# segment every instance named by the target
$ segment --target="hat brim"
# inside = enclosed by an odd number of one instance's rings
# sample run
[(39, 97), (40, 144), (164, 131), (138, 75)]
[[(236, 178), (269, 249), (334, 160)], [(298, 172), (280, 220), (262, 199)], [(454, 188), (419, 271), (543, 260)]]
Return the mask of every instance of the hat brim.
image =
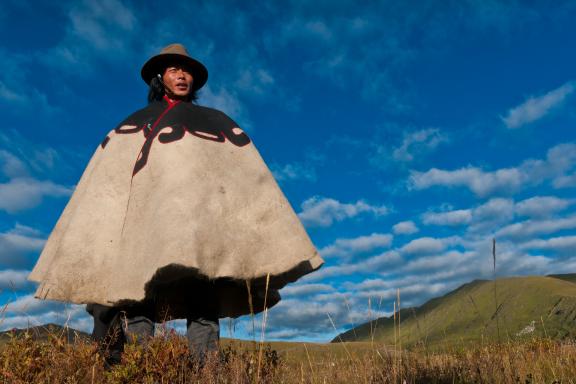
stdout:
[(195, 91), (204, 86), (208, 78), (208, 72), (205, 66), (198, 61), (188, 56), (172, 53), (167, 53), (154, 56), (147, 61), (143, 66), (141, 70), (141, 78), (148, 84), (158, 74), (162, 74), (166, 67), (178, 63), (183, 64), (190, 68), (193, 79), (192, 88)]

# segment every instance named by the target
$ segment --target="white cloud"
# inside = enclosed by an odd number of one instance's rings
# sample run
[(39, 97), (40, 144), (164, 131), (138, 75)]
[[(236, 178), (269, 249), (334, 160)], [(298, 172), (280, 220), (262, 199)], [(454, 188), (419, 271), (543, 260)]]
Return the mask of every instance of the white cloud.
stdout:
[(434, 186), (457, 187), (466, 187), (480, 197), (488, 196), (496, 193), (511, 194), (531, 185), (537, 185), (549, 179), (555, 179), (562, 176), (576, 166), (576, 143), (563, 143), (550, 149), (545, 160), (529, 159), (525, 161), (517, 167), (511, 168), (504, 168), (493, 171), (486, 171), (470, 166), (450, 171), (433, 168), (425, 172), (412, 171), (409, 180), (409, 187), (416, 189), (426, 189)]
[(295, 40), (300, 40), (308, 42), (312, 42), (329, 43), (332, 39), (333, 33), (323, 20), (309, 20), (299, 17), (293, 17), (287, 22), (285, 22), (280, 25), (280, 30), (274, 36), (274, 40), (268, 40), (269, 45), (272, 45), (272, 41), (276, 41), (276, 45), (286, 44)]
[[(46, 94), (34, 86), (35, 81), (31, 80), (29, 72), (26, 68), (30, 65), (33, 60), (32, 55), (19, 55), (12, 52), (0, 49), (0, 67), (3, 69), (0, 73), (0, 105), (5, 104), (5, 112), (27, 112), (34, 111), (33, 113), (49, 116), (59, 112), (60, 110), (52, 105), (48, 100)], [(22, 87), (22, 84), (30, 84), (26, 87)]]
[(98, 50), (107, 51), (112, 49), (121, 47), (120, 43), (110, 36), (112, 31), (123, 32), (131, 32), (137, 23), (135, 15), (121, 1), (115, 0), (85, 0), (71, 8), (69, 15), (72, 29), (74, 36), (85, 41)]
[[(10, 132), (6, 134), (0, 133), (0, 173), (9, 179), (5, 182), (0, 184), (0, 209), (9, 213), (14, 213), (33, 208), (39, 205), (45, 197), (66, 197), (72, 193), (72, 188), (61, 185), (48, 180), (42, 181), (34, 177), (31, 173), (45, 174), (50, 172), (59, 156), (55, 150), (49, 147), (39, 147), (22, 138), (19, 134)], [(11, 149), (2, 149), (2, 147)]]
[(470, 232), (481, 233), (488, 231), (492, 233), (502, 225), (513, 220), (514, 216), (514, 202), (512, 199), (500, 198), (492, 198), (485, 203), (477, 207), (472, 210), (472, 222), (470, 228)]
[(4, 100), (4, 101), (16, 104), (23, 104), (28, 101), (27, 97), (23, 94), (9, 88), (4, 82), (0, 81), (0, 100)]
[(371, 298), (386, 302), (396, 301), (399, 292), (400, 295), (401, 308), (411, 307), (417, 301), (419, 305), (423, 303), (418, 302), (418, 298), (425, 297), (436, 296), (445, 292), (448, 286), (446, 283), (441, 282), (437, 283), (416, 283), (400, 288), (394, 288), (383, 290), (367, 290), (358, 292), (358, 297), (363, 298)]
[(368, 257), (361, 261), (350, 264), (342, 264), (335, 266), (326, 266), (317, 271), (302, 278), (302, 281), (307, 282), (316, 281), (332, 277), (339, 277), (359, 273), (376, 273), (393, 268), (402, 262), (402, 258), (398, 251), (392, 250), (377, 255)]
[(566, 251), (570, 251), (572, 254), (576, 247), (576, 236), (563, 236), (543, 240), (541, 239), (528, 241), (520, 245), (520, 249), (539, 249), (543, 250)]
[(526, 275), (542, 275), (548, 273), (551, 264), (554, 259), (539, 255), (533, 255), (522, 252), (514, 245), (503, 250), (497, 251), (497, 274), (503, 276), (510, 276), (519, 274)]
[(565, 188), (572, 188), (576, 187), (576, 173), (572, 173), (572, 174), (557, 177), (553, 182), (553, 186), (558, 189)]
[(281, 166), (277, 164), (272, 164), (270, 168), (276, 180), (281, 181), (297, 180), (316, 181), (316, 173), (314, 167), (308, 164), (295, 162)]
[(393, 226), (393, 233), (399, 235), (408, 235), (413, 234), (418, 232), (419, 230), (413, 221), (403, 221), (398, 223)]
[(413, 254), (431, 253), (435, 253), (443, 251), (446, 247), (446, 239), (438, 239), (430, 237), (421, 237), (423, 238), (414, 239), (399, 249), (402, 253)]
[(496, 234), (497, 237), (508, 238), (523, 238), (532, 237), (538, 235), (554, 233), (563, 230), (576, 228), (576, 215), (573, 215), (561, 218), (534, 220), (528, 220), (508, 225), (499, 230)]
[(335, 199), (317, 196), (308, 199), (301, 204), (302, 211), (298, 215), (302, 221), (306, 226), (314, 226), (327, 227), (331, 225), (335, 222), (338, 222), (364, 214), (370, 214), (376, 217), (387, 215), (389, 211), (388, 207), (371, 205), (363, 200), (359, 200), (354, 203), (342, 203)]
[[(77, 162), (78, 158), (70, 159), (63, 159), (60, 154), (53, 148), (42, 145), (32, 142), (24, 137), (17, 131), (12, 129), (0, 133), (0, 172), (9, 178), (30, 177), (37, 175), (49, 175), (58, 170), (59, 176), (73, 168), (69, 163)], [(68, 155), (74, 156), (70, 151)]]
[(447, 138), (441, 134), (439, 129), (431, 128), (420, 130), (421, 131), (412, 132), (405, 134), (403, 141), (400, 147), (394, 149), (392, 155), (395, 160), (403, 162), (409, 162), (414, 160), (414, 156), (426, 152), (432, 151), (440, 144), (447, 141)]
[(41, 181), (31, 178), (15, 178), (5, 183), (0, 183), (0, 209), (9, 213), (13, 213), (33, 208), (39, 205), (42, 201), (44, 197), (65, 197), (71, 195), (72, 191), (71, 188), (56, 184), (50, 181)]
[(222, 88), (215, 91), (208, 85), (202, 89), (202, 104), (219, 110), (231, 116), (239, 116), (245, 113), (244, 112), (242, 105), (236, 96)]
[(235, 84), (240, 90), (261, 96), (266, 94), (270, 88), (274, 86), (275, 80), (267, 70), (260, 68), (248, 67), (250, 68), (244, 68), (240, 74)]
[(332, 326), (328, 317), (329, 314), (336, 323), (346, 322), (347, 315), (345, 306), (332, 302), (327, 302), (321, 303), (314, 301), (306, 300), (305, 305), (299, 300), (287, 299), (282, 301), (270, 310), (269, 314), (268, 323), (270, 328), (300, 328), (312, 330), (320, 332), (326, 332), (331, 330)]
[(357, 263), (357, 271), (364, 273), (373, 273), (387, 269), (397, 265), (402, 262), (402, 258), (400, 254), (394, 250), (390, 250), (392, 251), (387, 251), (375, 256), (370, 257), (365, 260), (361, 262)]
[(422, 222), (427, 225), (454, 226), (458, 226), (465, 225), (470, 223), (472, 219), (472, 212), (466, 208), (462, 210), (456, 210), (444, 212), (427, 212), (423, 214), (422, 218)]
[(470, 261), (476, 254), (473, 252), (450, 251), (444, 254), (417, 258), (414, 260), (409, 261), (406, 265), (401, 267), (401, 271), (413, 273), (425, 271), (429, 272), (433, 270), (454, 268), (457, 265)]
[(36, 315), (51, 311), (63, 310), (66, 307), (72, 305), (60, 302), (47, 300), (42, 300), (34, 298), (33, 294), (28, 294), (13, 301), (9, 301), (6, 306), (5, 313), (9, 315), (17, 314)]
[(551, 216), (565, 209), (575, 202), (570, 199), (563, 199), (552, 196), (535, 196), (516, 203), (511, 199), (501, 198), (493, 198), (483, 204), (473, 208), (467, 209), (452, 210), (443, 212), (430, 211), (423, 214), (422, 219), (423, 223), (429, 225), (457, 226), (462, 225), (469, 225), (468, 230), (470, 232), (478, 233), (488, 230), (493, 233), (497, 230), (504, 224), (513, 220), (515, 215), (524, 216), (528, 216), (532, 218), (543, 218)]
[(0, 330), (5, 330), (15, 328), (21, 328), (44, 325), (51, 323), (65, 325), (86, 332), (90, 332), (93, 325), (92, 317), (85, 310), (85, 305), (68, 304), (52, 301), (44, 301), (36, 299), (31, 295), (27, 295), (19, 298), (12, 302), (7, 303), (5, 311), (5, 315), (0, 322)]
[(28, 175), (28, 169), (25, 163), (17, 157), (11, 153), (5, 150), (0, 149), (0, 167), (2, 174), (10, 178), (20, 177)]
[[(31, 271), (25, 270), (21, 270), (5, 269), (0, 271), (0, 291), (19, 291), (23, 290), (27, 288), (31, 288), (32, 284), (26, 279)], [(2, 240), (0, 240), (0, 244), (2, 244)]]
[(335, 291), (335, 288), (328, 284), (292, 284), (287, 286), (280, 291), (282, 296), (282, 297), (291, 296), (308, 295), (326, 292), (331, 292)]
[(376, 249), (387, 247), (389, 247), (392, 241), (392, 236), (388, 234), (374, 233), (370, 235), (353, 238), (346, 238), (338, 239), (333, 243), (319, 250), (319, 253), (324, 257), (340, 257), (349, 258), (356, 254), (370, 252)]
[(509, 110), (506, 116), (502, 118), (503, 121), (508, 128), (512, 129), (520, 127), (538, 120), (542, 118), (550, 112), (554, 108), (560, 105), (568, 96), (574, 92), (575, 88), (573, 82), (569, 82), (543, 95), (535, 97), (531, 97), (522, 104)]
[(395, 287), (390, 281), (378, 278), (379, 279), (369, 278), (359, 283), (347, 282), (343, 284), (346, 289), (351, 290), (366, 290), (383, 289), (387, 289)]
[(120, 0), (106, 0), (100, 1), (84, 0), (74, 4), (69, 9), (65, 35), (59, 43), (47, 52), (43, 52), (38, 58), (45, 64), (61, 69), (65, 67), (67, 73), (73, 73), (79, 75), (85, 75), (93, 69), (93, 64), (95, 60), (114, 61), (121, 61), (135, 54), (136, 50), (132, 45), (137, 39), (143, 37), (137, 33), (139, 26), (136, 15)]
[(412, 171), (409, 182), (411, 187), (418, 189), (426, 189), (435, 186), (443, 186), (452, 187), (463, 186), (468, 188), (476, 194), (482, 197), (497, 192), (504, 192), (513, 193), (519, 189), (524, 181), (523, 176), (518, 169), (510, 168), (497, 170), (493, 172), (486, 172), (478, 168), (469, 166), (465, 168), (449, 171), (433, 168), (425, 172)]
[(37, 233), (32, 231), (30, 228), (17, 225), (16, 227), (9, 231), (4, 233), (0, 233), (0, 266), (9, 268), (20, 267), (27, 264), (30, 261), (28, 256), (33, 255), (40, 251), (43, 247), (46, 240)]
[(565, 209), (575, 202), (573, 200), (563, 199), (552, 196), (536, 196), (516, 203), (515, 210), (518, 215), (533, 217), (537, 217), (550, 216)]
[(499, 218), (495, 219), (497, 217), (504, 217), (504, 221), (511, 219), (513, 215), (514, 209), (514, 203), (512, 199), (500, 198), (493, 198), (474, 209), (473, 214), (475, 220), (480, 220), (484, 221), (488, 220), (493, 221), (503, 221)]

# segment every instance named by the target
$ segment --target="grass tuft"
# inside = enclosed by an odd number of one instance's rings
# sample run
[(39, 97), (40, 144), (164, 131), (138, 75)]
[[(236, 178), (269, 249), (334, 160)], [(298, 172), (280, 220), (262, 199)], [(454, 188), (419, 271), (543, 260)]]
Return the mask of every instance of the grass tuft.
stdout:
[(224, 340), (219, 354), (210, 356), (202, 366), (190, 359), (186, 339), (176, 334), (153, 338), (144, 346), (132, 344), (126, 345), (122, 363), (107, 370), (95, 344), (85, 338), (77, 338), (70, 343), (61, 333), (50, 334), (46, 340), (36, 340), (30, 332), (9, 338), (0, 348), (0, 383), (7, 383), (259, 383), (493, 383), (530, 383), (551, 382), (574, 383), (576, 376), (576, 345), (571, 342), (538, 338), (517, 342), (464, 347), (433, 351), (427, 348), (397, 349), (377, 343), (346, 343), (345, 353), (338, 344), (271, 343), (255, 348), (253, 343), (234, 340)]

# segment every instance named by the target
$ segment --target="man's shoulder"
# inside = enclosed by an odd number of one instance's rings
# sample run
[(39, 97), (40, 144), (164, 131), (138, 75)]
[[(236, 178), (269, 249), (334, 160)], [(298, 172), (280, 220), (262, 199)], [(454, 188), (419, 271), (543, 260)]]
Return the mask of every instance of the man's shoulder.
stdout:
[(225, 113), (217, 109), (205, 106), (203, 106), (195, 104), (189, 104), (190, 107), (194, 108), (197, 112), (206, 116), (218, 117), (223, 118), (221, 117), (229, 118)]
[(237, 125), (232, 118), (222, 111), (214, 108), (193, 104), (187, 103), (186, 108), (191, 111), (194, 117), (203, 120), (217, 124), (233, 125), (235, 126)]
[(118, 127), (125, 125), (130, 125), (139, 124), (149, 120), (160, 113), (162, 110), (162, 106), (158, 103), (151, 103), (146, 106), (140, 109), (133, 112), (121, 121), (118, 125)]

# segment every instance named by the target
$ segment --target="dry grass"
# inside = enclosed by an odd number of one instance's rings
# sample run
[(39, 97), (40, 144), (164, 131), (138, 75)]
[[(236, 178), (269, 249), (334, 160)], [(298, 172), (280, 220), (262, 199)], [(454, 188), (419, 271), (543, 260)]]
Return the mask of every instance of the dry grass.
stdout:
[(202, 368), (189, 360), (186, 340), (177, 335), (155, 338), (145, 347), (127, 345), (122, 363), (110, 370), (104, 370), (103, 360), (93, 342), (82, 339), (69, 343), (58, 335), (50, 335), (47, 341), (36, 341), (30, 334), (11, 338), (0, 349), (0, 382), (5, 383), (329, 383), (564, 383), (576, 383), (576, 346), (571, 343), (540, 339), (517, 343), (493, 344), (464, 349), (432, 352), (428, 350), (404, 350), (401, 354), (376, 343), (316, 344), (290, 343), (266, 343), (262, 350), (257, 343), (224, 340), (220, 356), (210, 358)]

